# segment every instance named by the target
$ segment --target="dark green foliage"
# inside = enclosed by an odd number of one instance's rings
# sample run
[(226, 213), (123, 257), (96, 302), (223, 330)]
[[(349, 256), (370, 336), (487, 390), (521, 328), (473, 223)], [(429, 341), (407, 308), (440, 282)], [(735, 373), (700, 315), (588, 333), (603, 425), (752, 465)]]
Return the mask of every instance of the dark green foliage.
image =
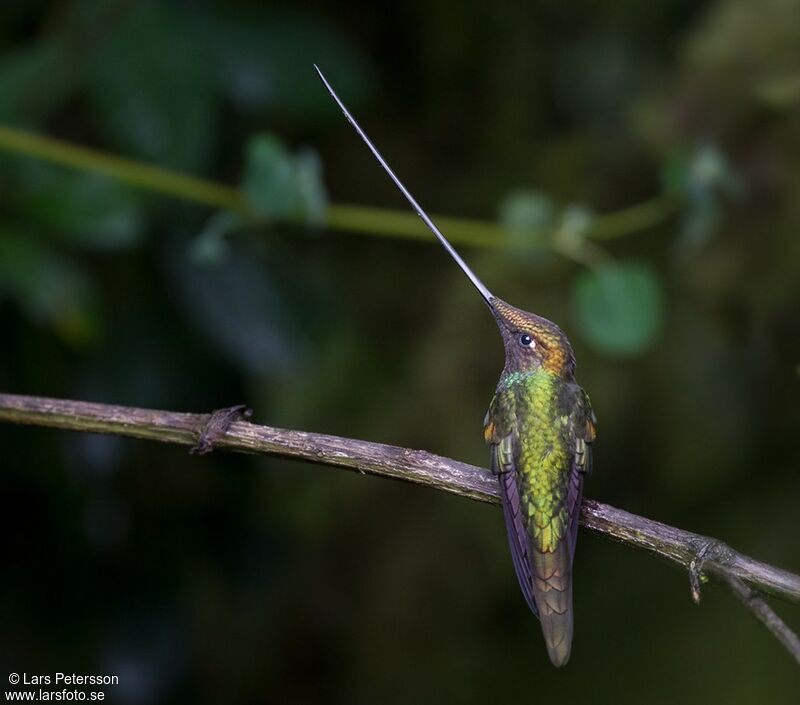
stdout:
[(70, 260), (51, 251), (27, 232), (7, 229), (0, 233), (0, 279), (3, 283), (3, 294), (17, 305), (34, 323), (49, 325), (66, 343), (82, 345), (96, 334), (96, 315), (97, 293), (84, 269)]
[(652, 269), (644, 265), (627, 263), (601, 266), (581, 273), (574, 282), (573, 299), (576, 321), (589, 342), (600, 351), (617, 356), (631, 356), (639, 354), (646, 350), (656, 341), (662, 325), (663, 311), (662, 295), (659, 282)]
[[(435, 242), (354, 236), (319, 225), (335, 204), (406, 208), (327, 97), (310, 65), (318, 62), (400, 174), (430, 212), (510, 224), (513, 241), (460, 249), (493, 293), (557, 322), (575, 343), (579, 377), (600, 419), (589, 496), (726, 541), (750, 554), (799, 572), (797, 443), (800, 330), (800, 204), (797, 60), (800, 32), (795, 1), (496, 3), (261, 3), (242, 0), (33, 0), (0, 3), (0, 122), (243, 188), (250, 214), (207, 207), (4, 152), (0, 156), (0, 389), (195, 412), (247, 402), (259, 422), (424, 448), (478, 464), (487, 462), (480, 426), (503, 360), (493, 321)], [(119, 672), (126, 685), (107, 697), (122, 702), (460, 703), (521, 702), (795, 704), (797, 671), (777, 643), (723, 591), (708, 586), (699, 609), (690, 603), (687, 576), (634, 551), (581, 535), (575, 561), (575, 643), (568, 669), (553, 670), (513, 577), (500, 512), (425, 490), (328, 469), (221, 453), (199, 458), (160, 444), (0, 426), (0, 529), (4, 538), (0, 653), (8, 671)], [(800, 627), (795, 606), (775, 605), (793, 627)]]
[(547, 236), (556, 220), (557, 210), (551, 199), (544, 194), (534, 190), (527, 189), (513, 191), (501, 202), (499, 210), (499, 221), (513, 233), (513, 244), (520, 247), (538, 245), (544, 249), (547, 245)]
[(242, 186), (249, 207), (257, 219), (265, 221), (291, 222), (305, 221), (319, 225), (324, 221), (326, 197), (321, 181), (321, 168), (317, 154), (307, 150), (292, 156), (279, 139), (270, 135), (259, 135), (247, 144), (245, 168)]
[(92, 250), (117, 250), (128, 249), (139, 245), (145, 230), (145, 213), (140, 195), (120, 182), (94, 174), (63, 169), (31, 161), (17, 166), (17, 191), (14, 195), (15, 214), (30, 227), (47, 232), (49, 238)]

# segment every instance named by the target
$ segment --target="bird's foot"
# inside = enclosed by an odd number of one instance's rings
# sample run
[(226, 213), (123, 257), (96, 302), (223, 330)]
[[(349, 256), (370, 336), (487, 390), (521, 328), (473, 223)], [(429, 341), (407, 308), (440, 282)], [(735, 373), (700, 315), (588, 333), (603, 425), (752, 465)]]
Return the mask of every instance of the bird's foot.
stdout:
[(699, 604), (701, 597), (701, 586), (708, 582), (708, 577), (702, 573), (706, 555), (712, 544), (711, 542), (705, 542), (699, 549), (689, 565), (689, 576), (691, 597), (695, 604)]
[(212, 452), (216, 442), (223, 436), (234, 421), (248, 419), (252, 416), (253, 411), (244, 404), (231, 407), (218, 409), (206, 416), (205, 420), (198, 430), (198, 441), (190, 450), (190, 454), (206, 454)]

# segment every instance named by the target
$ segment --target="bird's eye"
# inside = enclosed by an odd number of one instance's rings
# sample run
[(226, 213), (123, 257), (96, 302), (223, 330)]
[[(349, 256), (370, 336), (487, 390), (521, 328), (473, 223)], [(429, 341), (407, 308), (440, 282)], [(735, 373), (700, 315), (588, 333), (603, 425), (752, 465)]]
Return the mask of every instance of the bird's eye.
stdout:
[(531, 336), (527, 334), (521, 334), (519, 338), (519, 342), (523, 347), (534, 348), (535, 346), (535, 342)]

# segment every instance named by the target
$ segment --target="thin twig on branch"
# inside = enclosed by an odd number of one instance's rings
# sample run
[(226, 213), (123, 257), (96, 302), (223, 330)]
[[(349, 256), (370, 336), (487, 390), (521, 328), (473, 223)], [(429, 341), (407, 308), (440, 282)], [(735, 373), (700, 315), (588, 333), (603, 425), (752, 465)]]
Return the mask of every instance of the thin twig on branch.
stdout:
[(780, 618), (757, 591), (752, 588), (726, 568), (715, 565), (710, 567), (702, 565), (708, 572), (726, 583), (735, 595), (753, 614), (784, 646), (793, 656), (800, 665), (800, 639)]
[[(703, 576), (714, 576), (727, 584), (737, 596), (771, 631), (800, 664), (800, 640), (758, 595), (767, 594), (800, 604), (800, 576), (761, 562), (736, 551), (721, 541), (663, 524), (590, 499), (583, 499), (580, 521), (585, 529), (668, 559), (689, 572), (693, 598), (699, 599), (699, 588)], [(321, 434), (281, 429), (235, 420), (225, 424), (213, 438), (213, 447), (299, 459), (420, 484), (488, 503), (498, 504), (496, 481), (488, 470), (422, 451)], [(0, 421), (88, 432), (111, 434), (194, 446), (201, 437), (208, 443), (209, 423), (213, 415), (171, 412), (48, 398), (0, 394)]]

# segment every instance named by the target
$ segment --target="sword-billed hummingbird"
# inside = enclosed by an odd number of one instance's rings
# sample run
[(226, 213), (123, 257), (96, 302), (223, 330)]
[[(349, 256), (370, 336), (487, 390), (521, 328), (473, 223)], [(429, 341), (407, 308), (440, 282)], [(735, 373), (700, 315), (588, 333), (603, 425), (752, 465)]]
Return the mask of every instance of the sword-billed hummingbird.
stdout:
[(484, 436), (491, 449), (491, 470), (497, 477), (515, 572), (527, 604), (539, 619), (550, 659), (558, 667), (569, 660), (573, 630), (572, 597), (572, 572), (584, 476), (591, 470), (591, 444), (595, 438), (595, 419), (588, 396), (574, 378), (575, 360), (570, 342), (560, 328), (549, 320), (514, 307), (493, 295), (470, 269), (389, 166), (315, 64), (324, 85), (367, 146), (419, 216), (469, 278), (490, 309), (498, 325), (505, 347), (505, 364), (484, 422)]

